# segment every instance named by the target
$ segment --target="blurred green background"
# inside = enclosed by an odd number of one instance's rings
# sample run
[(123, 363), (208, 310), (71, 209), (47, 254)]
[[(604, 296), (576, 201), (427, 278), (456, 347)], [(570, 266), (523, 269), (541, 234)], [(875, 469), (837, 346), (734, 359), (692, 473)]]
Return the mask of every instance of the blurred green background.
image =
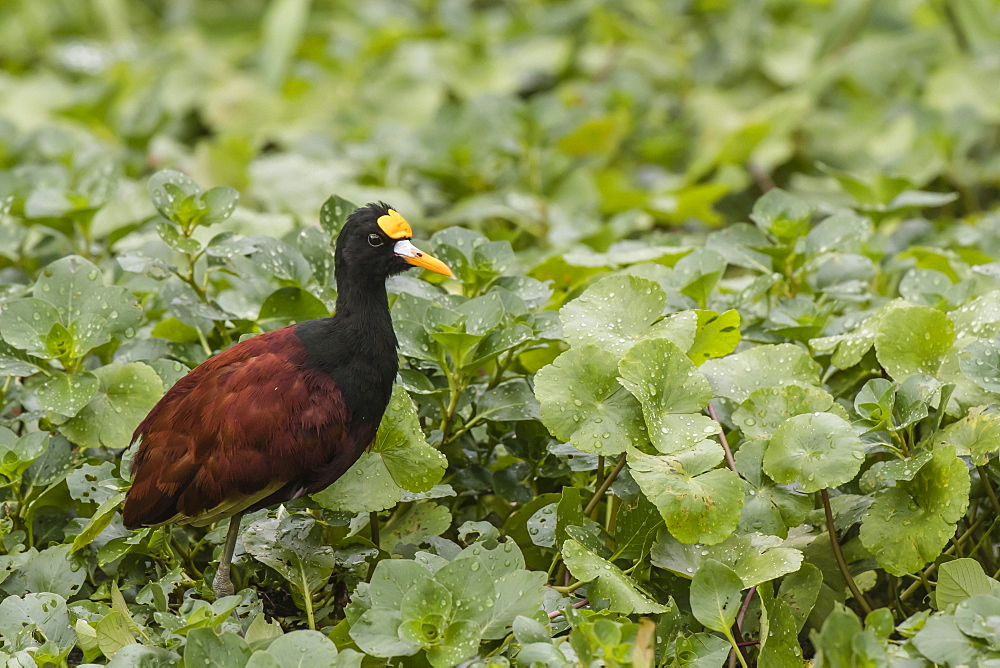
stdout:
[[(244, 193), (236, 226), (277, 235), (298, 224), (313, 224), (322, 201), (333, 192), (353, 201), (387, 199), (425, 231), (460, 223), (512, 241), (516, 248), (561, 248), (581, 240), (601, 251), (617, 240), (681, 226), (716, 225), (744, 218), (753, 200), (774, 184), (826, 205), (858, 202), (877, 211), (911, 189), (960, 193), (946, 213), (961, 216), (988, 207), (1000, 183), (1000, 4), (995, 0), (451, 0), (435, 1), (345, 0), (4, 0), (0, 10), (0, 196), (11, 196), (30, 220), (72, 203), (94, 169), (121, 170), (125, 176), (94, 224), (96, 236), (153, 214), (139, 181), (161, 166), (182, 169), (206, 185), (229, 184)], [(38, 169), (48, 191), (39, 195)]]

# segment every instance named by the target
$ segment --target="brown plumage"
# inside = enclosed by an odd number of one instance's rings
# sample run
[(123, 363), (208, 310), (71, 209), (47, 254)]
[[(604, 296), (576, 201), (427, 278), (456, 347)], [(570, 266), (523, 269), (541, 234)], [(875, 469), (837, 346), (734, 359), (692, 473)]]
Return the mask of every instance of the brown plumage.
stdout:
[[(136, 476), (124, 507), (124, 524), (129, 528), (173, 522), (190, 523), (199, 527), (243, 510), (266, 506), (320, 490), (342, 475), (374, 437), (376, 425), (366, 424), (350, 429), (348, 412), (339, 389), (331, 376), (308, 366), (305, 349), (293, 325), (249, 339), (208, 360), (178, 382), (139, 425), (132, 438), (142, 440), (132, 465)], [(271, 493), (261, 498), (263, 489)]]

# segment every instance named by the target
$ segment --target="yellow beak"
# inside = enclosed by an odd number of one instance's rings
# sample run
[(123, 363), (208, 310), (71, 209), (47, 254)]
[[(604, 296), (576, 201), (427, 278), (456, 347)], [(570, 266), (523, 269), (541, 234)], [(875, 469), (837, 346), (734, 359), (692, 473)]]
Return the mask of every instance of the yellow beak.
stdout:
[(406, 238), (395, 243), (393, 250), (396, 255), (403, 257), (406, 262), (412, 265), (418, 266), (443, 275), (454, 278), (453, 272), (441, 261), (429, 254), (422, 251), (417, 248)]

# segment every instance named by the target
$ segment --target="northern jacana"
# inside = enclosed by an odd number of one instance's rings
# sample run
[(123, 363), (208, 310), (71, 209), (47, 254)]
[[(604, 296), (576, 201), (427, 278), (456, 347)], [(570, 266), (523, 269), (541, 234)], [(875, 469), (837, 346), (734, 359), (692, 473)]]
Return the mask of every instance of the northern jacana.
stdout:
[(453, 277), (445, 264), (411, 244), (412, 231), (406, 220), (389, 206), (379, 202), (358, 209), (349, 216), (336, 240), (335, 275), (338, 291), (335, 315), (292, 325), (247, 339), (202, 363), (173, 386), (141, 422), (132, 437), (140, 443), (131, 466), (133, 482), (124, 502), (124, 525), (130, 529), (176, 523), (204, 526), (229, 517), (231, 522), (213, 586), (217, 598), (234, 593), (229, 569), (243, 514), (319, 491), (343, 475), (373, 440), (389, 400), (398, 365), (395, 336), (387, 300), (385, 279), (415, 266)]

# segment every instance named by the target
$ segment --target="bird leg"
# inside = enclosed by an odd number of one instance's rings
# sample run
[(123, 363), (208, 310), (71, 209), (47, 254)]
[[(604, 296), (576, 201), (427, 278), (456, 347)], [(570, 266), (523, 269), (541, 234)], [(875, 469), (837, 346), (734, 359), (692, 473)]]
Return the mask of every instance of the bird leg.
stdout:
[(230, 567), (243, 515), (241, 511), (231, 516), (230, 523), (223, 552), (213, 582), (213, 589), (217, 600), (234, 594), (234, 587), (230, 577)]

